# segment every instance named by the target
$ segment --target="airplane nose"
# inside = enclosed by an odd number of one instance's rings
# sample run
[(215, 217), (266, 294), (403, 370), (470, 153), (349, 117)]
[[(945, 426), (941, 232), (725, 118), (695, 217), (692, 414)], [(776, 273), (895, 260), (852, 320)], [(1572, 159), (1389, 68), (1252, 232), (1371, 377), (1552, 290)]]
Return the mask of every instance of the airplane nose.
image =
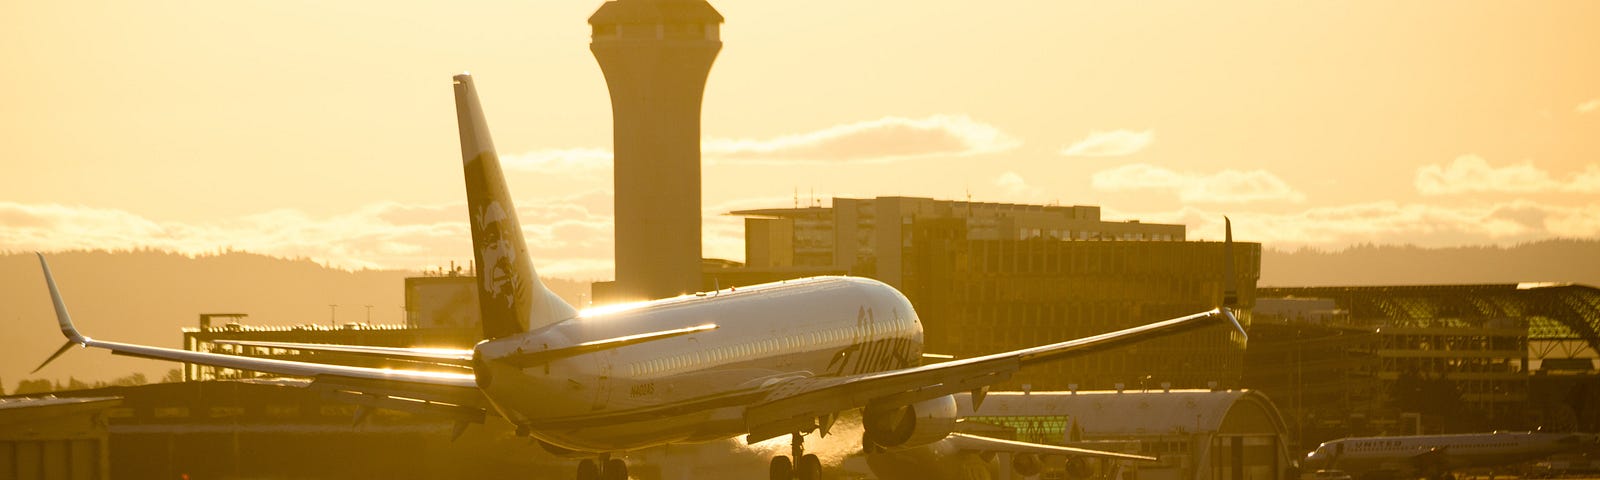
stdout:
[(1316, 453), (1311, 453), (1306, 456), (1302, 463), (1303, 468), (1310, 470), (1322, 469), (1325, 459), (1323, 456)]

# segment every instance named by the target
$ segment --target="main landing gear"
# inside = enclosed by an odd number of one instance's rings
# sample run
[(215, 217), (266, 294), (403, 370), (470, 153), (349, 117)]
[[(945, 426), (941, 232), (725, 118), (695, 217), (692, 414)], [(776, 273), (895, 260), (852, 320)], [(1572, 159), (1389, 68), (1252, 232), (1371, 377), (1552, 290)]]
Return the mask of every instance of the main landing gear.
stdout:
[(629, 477), (627, 463), (623, 459), (610, 458), (610, 454), (602, 454), (598, 461), (589, 459), (582, 460), (578, 465), (577, 480), (627, 480)]
[(790, 456), (777, 456), (772, 459), (769, 465), (769, 480), (821, 480), (821, 465), (820, 460), (815, 454), (804, 454), (803, 443), (803, 434), (795, 433), (791, 436), (792, 458), (798, 459), (798, 462), (792, 461)]

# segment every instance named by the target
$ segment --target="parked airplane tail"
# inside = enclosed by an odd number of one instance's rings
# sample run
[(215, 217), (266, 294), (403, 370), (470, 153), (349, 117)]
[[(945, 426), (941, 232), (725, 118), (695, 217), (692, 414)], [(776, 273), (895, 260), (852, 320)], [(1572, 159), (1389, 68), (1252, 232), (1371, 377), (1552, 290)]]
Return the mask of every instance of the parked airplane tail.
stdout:
[(466, 183), (468, 206), (477, 271), (478, 295), (485, 339), (492, 339), (514, 334), (576, 317), (576, 310), (544, 285), (533, 268), (522, 230), (493, 145), (471, 76), (463, 73), (454, 77), (454, 89)]

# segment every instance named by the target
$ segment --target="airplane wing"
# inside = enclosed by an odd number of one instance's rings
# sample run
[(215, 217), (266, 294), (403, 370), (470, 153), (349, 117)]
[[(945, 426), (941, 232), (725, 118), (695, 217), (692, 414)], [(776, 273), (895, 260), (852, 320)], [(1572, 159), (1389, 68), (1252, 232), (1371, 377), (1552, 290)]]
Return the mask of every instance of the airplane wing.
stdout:
[(961, 433), (952, 433), (944, 440), (957, 449), (978, 452), (997, 452), (1034, 454), (1043, 456), (1054, 455), (1142, 461), (1158, 461), (1157, 458), (1139, 455), (1062, 446), (1049, 445), (993, 438)]
[(764, 401), (745, 410), (745, 421), (750, 433), (746, 440), (752, 443), (808, 428), (818, 418), (831, 418), (836, 413), (868, 405), (900, 406), (966, 391), (973, 392), (974, 407), (981, 403), (988, 386), (1005, 381), (1023, 366), (1112, 349), (1152, 338), (1174, 334), (1221, 323), (1228, 323), (1241, 334), (1246, 334), (1229, 308), (1217, 308), (1212, 310), (1108, 333), (1037, 347), (898, 370), (832, 378), (798, 378), (774, 387)]
[(40, 253), (39, 259), (53, 302), (58, 323), (67, 342), (36, 369), (41, 369), (74, 346), (102, 348), (118, 355), (200, 364), (314, 379), (308, 386), (325, 390), (334, 395), (358, 395), (359, 404), (404, 410), (447, 413), (461, 421), (482, 422), (487, 404), (476, 385), (474, 374), (360, 367), (249, 357), (147, 346), (96, 340), (81, 334), (75, 327), (45, 259)]
[(704, 324), (698, 326), (644, 333), (586, 342), (568, 347), (516, 353), (495, 360), (497, 361), (521, 368), (525, 368), (573, 356), (684, 335), (717, 329), (717, 324)]

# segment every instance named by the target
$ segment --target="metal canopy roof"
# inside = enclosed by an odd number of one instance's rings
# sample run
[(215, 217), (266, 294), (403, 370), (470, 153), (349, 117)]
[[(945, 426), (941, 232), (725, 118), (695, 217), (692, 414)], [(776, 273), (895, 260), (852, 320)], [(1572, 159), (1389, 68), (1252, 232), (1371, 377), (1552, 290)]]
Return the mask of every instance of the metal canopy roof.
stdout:
[(1257, 298), (1306, 297), (1333, 299), (1346, 314), (1349, 322), (1375, 326), (1412, 327), (1473, 327), (1504, 326), (1507, 321), (1526, 326), (1529, 341), (1561, 341), (1580, 340), (1600, 353), (1600, 288), (1578, 284), (1524, 283), (1520, 284), (1382, 286), (1354, 287), (1262, 287), (1257, 289)]
[(1287, 426), (1277, 409), (1263, 393), (1246, 390), (1217, 391), (1205, 390), (1143, 391), (1040, 392), (993, 392), (987, 395), (980, 411), (973, 413), (969, 394), (956, 395), (960, 416), (1047, 416), (1064, 415), (1073, 417), (1088, 437), (1209, 433), (1221, 431), (1286, 434)]

